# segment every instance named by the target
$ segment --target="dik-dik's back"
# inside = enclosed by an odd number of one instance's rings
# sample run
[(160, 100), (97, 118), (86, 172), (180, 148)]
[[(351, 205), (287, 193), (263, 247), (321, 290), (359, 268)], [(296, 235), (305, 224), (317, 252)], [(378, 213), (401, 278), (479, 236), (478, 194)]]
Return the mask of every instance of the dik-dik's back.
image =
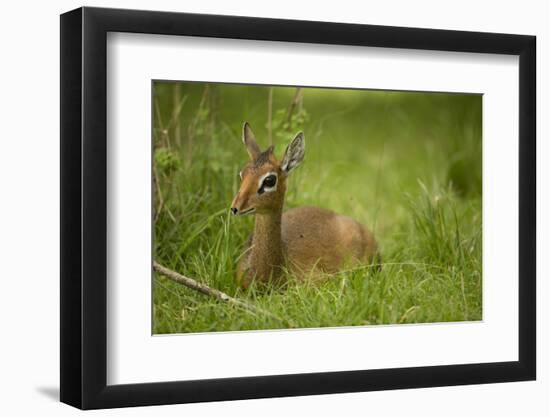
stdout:
[(351, 265), (361, 263), (371, 263), (377, 251), (377, 245), (372, 235), (363, 225), (349, 217), (336, 214), (328, 210), (314, 207), (300, 207), (285, 212), (282, 217), (282, 238), (284, 250), (291, 269), (300, 277), (314, 269), (322, 272), (331, 273), (337, 272), (346, 265)]
[(239, 265), (239, 278), (246, 287), (254, 279), (262, 281), (279, 281), (284, 278), (283, 270), (290, 269), (298, 279), (323, 276), (327, 273), (335, 273), (347, 266), (352, 266), (361, 263), (371, 263), (377, 256), (377, 246), (374, 238), (367, 228), (349, 217), (338, 215), (328, 210), (312, 207), (295, 208), (283, 213), (284, 199), (288, 174), (303, 161), (305, 150), (305, 142), (303, 133), (299, 133), (287, 148), (284, 157), (279, 161), (274, 155), (272, 146), (262, 153), (247, 122), (243, 129), (243, 139), (251, 160), (240, 173), (241, 183), (239, 190), (233, 201), (231, 211), (236, 215), (255, 214), (255, 226), (246, 251)]

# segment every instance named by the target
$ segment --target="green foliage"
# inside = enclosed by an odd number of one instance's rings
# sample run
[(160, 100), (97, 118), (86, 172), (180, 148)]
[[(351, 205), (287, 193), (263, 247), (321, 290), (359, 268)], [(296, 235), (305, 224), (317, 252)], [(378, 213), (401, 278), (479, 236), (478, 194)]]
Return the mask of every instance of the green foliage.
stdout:
[(180, 168), (180, 161), (177, 155), (173, 152), (165, 148), (160, 148), (155, 150), (155, 160), (154, 162), (156, 167), (160, 172), (168, 174)]
[(301, 130), (309, 120), (308, 112), (304, 108), (300, 108), (288, 116), (288, 109), (283, 108), (276, 111), (273, 118), (273, 126), (275, 126), (274, 133), (275, 137), (283, 140), (287, 139), (289, 132), (295, 133)]
[(281, 108), (275, 111), (273, 117), (273, 121), (272, 121), (275, 151), (278, 154), (282, 156), (290, 139), (300, 131), (303, 131), (309, 119), (308, 111), (301, 105), (290, 112), (288, 108)]
[[(415, 200), (410, 197), (409, 204), (415, 239), (420, 248), (424, 249), (426, 260), (441, 265), (454, 265), (461, 264), (473, 254), (480, 255), (475, 249), (480, 249), (479, 242), (480, 234), (475, 231), (481, 231), (481, 211), (479, 205), (473, 208), (469, 206), (457, 205), (457, 198), (453, 196), (452, 188), (435, 192), (429, 192), (424, 184), (420, 183), (421, 189), (421, 195)], [(464, 230), (467, 226), (469, 230)]]
[[(164, 203), (155, 221), (154, 258), (166, 266), (234, 296), (243, 298), (274, 314), (280, 319), (251, 313), (215, 301), (155, 274), (154, 279), (154, 333), (220, 331), (480, 320), (482, 316), (481, 197), (481, 97), (459, 95), (305, 89), (302, 104), (296, 107), (290, 119), (290, 128), (284, 124), (295, 92), (294, 88), (275, 88), (273, 98), (273, 137), (279, 157), (298, 130), (306, 133), (306, 160), (289, 178), (286, 206), (318, 205), (355, 218), (374, 230), (381, 247), (383, 266), (381, 272), (369, 266), (343, 271), (321, 285), (296, 284), (293, 280), (285, 289), (275, 288), (242, 290), (234, 283), (235, 269), (253, 225), (253, 217), (231, 217), (228, 208), (238, 188), (238, 172), (248, 159), (240, 138), (243, 120), (250, 122), (263, 149), (267, 146), (267, 87), (210, 85), (209, 95), (218, 99), (204, 100), (204, 84), (185, 84), (181, 88), (189, 98), (178, 120), (182, 136), (180, 145), (175, 142), (173, 128), (168, 133), (170, 147), (155, 149), (155, 163), (159, 174), (158, 183)], [(155, 87), (163, 119), (168, 120), (172, 110), (171, 83), (158, 83)]]
[(472, 101), (472, 97), (465, 96), (463, 100), (462, 106), (455, 110), (457, 114), (446, 116), (455, 122), (448, 141), (448, 150), (449, 164), (447, 174), (447, 179), (454, 189), (460, 196), (477, 195), (481, 195), (482, 187), (482, 169), (481, 165), (482, 143), (481, 138), (482, 126), (481, 113), (482, 115), (481, 103), (481, 99)]

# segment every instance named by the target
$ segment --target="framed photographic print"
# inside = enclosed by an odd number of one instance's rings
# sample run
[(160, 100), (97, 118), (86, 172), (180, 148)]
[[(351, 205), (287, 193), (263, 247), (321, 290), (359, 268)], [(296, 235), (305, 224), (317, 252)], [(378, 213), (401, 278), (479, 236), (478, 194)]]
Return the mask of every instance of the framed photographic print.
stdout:
[(535, 38), (531, 36), (129, 10), (82, 8), (61, 15), (61, 401), (85, 409), (516, 381), (536, 379), (535, 259)]

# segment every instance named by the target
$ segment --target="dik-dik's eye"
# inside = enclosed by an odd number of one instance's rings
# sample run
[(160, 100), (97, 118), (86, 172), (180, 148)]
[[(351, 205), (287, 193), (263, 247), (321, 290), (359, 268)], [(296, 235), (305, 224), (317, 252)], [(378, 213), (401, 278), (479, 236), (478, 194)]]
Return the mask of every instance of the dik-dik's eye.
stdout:
[(260, 179), (259, 185), (258, 194), (262, 194), (265, 192), (271, 192), (276, 190), (277, 180), (277, 175), (272, 173), (269, 173)]
[(275, 186), (277, 181), (277, 177), (274, 175), (272, 174), (268, 176), (263, 180), (263, 186), (266, 187), (270, 188)]

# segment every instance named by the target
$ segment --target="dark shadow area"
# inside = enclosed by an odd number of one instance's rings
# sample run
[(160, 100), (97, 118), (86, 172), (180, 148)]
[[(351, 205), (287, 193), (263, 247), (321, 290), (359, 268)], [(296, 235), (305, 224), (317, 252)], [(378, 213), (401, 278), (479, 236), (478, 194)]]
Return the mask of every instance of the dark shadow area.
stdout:
[(36, 390), (38, 392), (44, 396), (54, 401), (59, 401), (60, 393), (59, 387), (55, 386), (48, 386), (44, 387), (37, 387)]

